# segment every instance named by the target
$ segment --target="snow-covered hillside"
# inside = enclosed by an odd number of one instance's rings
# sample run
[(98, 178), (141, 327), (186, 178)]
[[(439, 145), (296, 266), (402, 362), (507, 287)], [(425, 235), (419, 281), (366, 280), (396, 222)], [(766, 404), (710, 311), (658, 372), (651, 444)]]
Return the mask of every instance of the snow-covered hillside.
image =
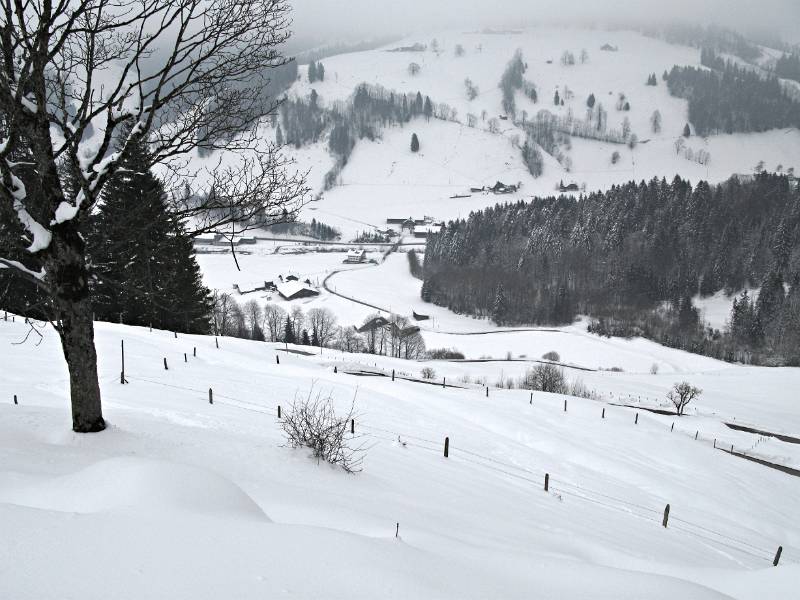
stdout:
[[(440, 52), (388, 52), (394, 48), (432, 41), (414, 37), (380, 49), (331, 57), (325, 60), (326, 76), (323, 82), (308, 83), (305, 66), (290, 93), (302, 97), (315, 90), (326, 105), (348, 98), (362, 81), (391, 91), (429, 95), (435, 103), (445, 102), (457, 110), (458, 122), (416, 119), (403, 127), (388, 127), (377, 142), (360, 141), (341, 176), (341, 183), (307, 208), (306, 214), (331, 223), (351, 235), (366, 223), (383, 227), (387, 217), (430, 215), (443, 220), (467, 215), (469, 211), (506, 200), (554, 193), (557, 184), (573, 182), (588, 190), (605, 189), (617, 182), (681, 175), (691, 180), (723, 181), (735, 173), (750, 173), (761, 160), (768, 169), (800, 167), (800, 131), (794, 129), (752, 134), (717, 135), (706, 138), (692, 137), (684, 142), (696, 155), (702, 150), (711, 154), (710, 163), (701, 165), (676, 152), (675, 145), (687, 121), (687, 102), (670, 96), (660, 74), (676, 65), (699, 65), (699, 50), (670, 44), (632, 32), (551, 28), (534, 28), (518, 34), (490, 34), (443, 32), (435, 36)], [(529, 67), (524, 77), (537, 85), (539, 98), (536, 105), (519, 92), (516, 97), (518, 116), (524, 109), (532, 119), (543, 108), (557, 115), (585, 119), (589, 93), (608, 110), (608, 129), (619, 129), (627, 116), (640, 143), (633, 151), (626, 146), (572, 137), (572, 149), (566, 152), (573, 164), (569, 173), (550, 156), (546, 156), (543, 176), (533, 179), (522, 162), (520, 149), (511, 143), (515, 135), (524, 140), (524, 133), (509, 120), (500, 120), (500, 133), (488, 133), (488, 120), (502, 116), (500, 80), (503, 70), (518, 48)], [(300, 150), (299, 165), (311, 169), (313, 186), (320, 191), (322, 178), (332, 164), (323, 144), (316, 144), (313, 151)], [(452, 199), (475, 188), (499, 181), (524, 184), (519, 193), (507, 198), (474, 193), (470, 198)], [(588, 52), (588, 62), (565, 66), (559, 60), (565, 50), (579, 58), (582, 48)], [(469, 77), (481, 92), (472, 102), (466, 97), (464, 80)], [(656, 109), (662, 114), (662, 131), (654, 135), (649, 120)], [(417, 132), (421, 145), (419, 154), (410, 152), (410, 133)], [(625, 94), (630, 111), (615, 110), (619, 94)], [(407, 68), (412, 61), (421, 65), (419, 75), (411, 76)], [(469, 112), (479, 117), (476, 128), (466, 126)], [(646, 86), (649, 74), (657, 74), (658, 86)], [(553, 99), (557, 90), (565, 106), (554, 106)], [(459, 43), (466, 50), (464, 56), (456, 56), (454, 50)], [(604, 44), (618, 48), (614, 53), (600, 50)], [(610, 158), (615, 151), (621, 154), (615, 165)]]
[[(70, 434), (66, 374), (56, 334), (47, 328), (42, 342), (18, 345), (28, 328), (22, 323), (0, 322), (0, 399), (0, 596), (7, 598), (261, 598), (265, 597), (524, 598), (789, 598), (800, 575), (800, 531), (794, 513), (800, 479), (714, 449), (706, 435), (712, 432), (710, 417), (669, 417), (634, 410), (588, 400), (561, 397), (518, 390), (504, 391), (471, 385), (443, 388), (400, 379), (348, 376), (352, 369), (414, 370), (407, 361), (327, 352), (322, 356), (287, 355), (274, 345), (223, 338), (217, 350), (213, 339), (98, 323), (99, 374), (110, 428), (92, 437)], [(357, 442), (368, 446), (362, 474), (348, 475), (287, 447), (275, 412), (313, 390), (330, 395), (341, 412), (355, 399)], [(719, 443), (757, 444), (758, 436), (730, 431)], [(119, 385), (119, 340), (125, 340), (127, 386)], [(798, 414), (794, 402), (788, 396), (770, 399), (777, 409)], [(780, 567), (770, 566), (778, 545), (784, 545)], [(754, 369), (746, 373), (753, 381), (774, 370)], [(665, 504), (671, 504), (669, 527), (661, 527)], [(450, 437), (449, 459), (441, 456), (445, 436)], [(449, 377), (449, 363), (431, 363)], [(543, 491), (544, 473), (550, 473), (550, 491)], [(698, 441), (685, 430), (700, 428)], [(615, 353), (611, 342), (602, 352)]]

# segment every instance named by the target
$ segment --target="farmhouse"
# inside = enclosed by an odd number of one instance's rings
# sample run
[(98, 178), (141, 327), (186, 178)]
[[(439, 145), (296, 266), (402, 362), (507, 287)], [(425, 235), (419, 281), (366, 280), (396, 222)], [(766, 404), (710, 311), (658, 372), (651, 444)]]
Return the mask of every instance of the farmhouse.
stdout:
[(351, 249), (347, 254), (346, 259), (342, 262), (349, 264), (357, 264), (366, 262), (367, 256), (366, 251), (362, 249)]
[(493, 193), (498, 194), (505, 194), (514, 193), (518, 191), (519, 187), (518, 185), (507, 185), (499, 181), (498, 180), (493, 187), (489, 188)]
[(279, 294), (284, 300), (293, 300), (318, 296), (320, 292), (307, 285), (294, 280), (280, 283), (276, 286)]
[(570, 183), (566, 185), (565, 186), (563, 182), (561, 182), (559, 188), (560, 192), (572, 192), (579, 191), (579, 187), (577, 183)]
[(363, 324), (360, 328), (356, 328), (358, 333), (363, 333), (375, 330), (381, 328), (386, 327), (389, 323), (388, 319), (382, 316), (377, 316)]

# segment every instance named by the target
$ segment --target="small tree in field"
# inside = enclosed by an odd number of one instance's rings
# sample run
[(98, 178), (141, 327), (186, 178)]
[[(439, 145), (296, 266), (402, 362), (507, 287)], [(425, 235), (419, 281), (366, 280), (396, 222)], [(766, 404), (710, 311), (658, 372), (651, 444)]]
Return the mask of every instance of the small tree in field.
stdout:
[(684, 414), (686, 406), (692, 401), (701, 395), (702, 390), (696, 387), (692, 386), (687, 382), (675, 383), (672, 389), (668, 392), (667, 397), (676, 408), (676, 415), (681, 416)]
[(416, 133), (412, 133), (411, 144), (411, 151), (415, 153), (419, 151), (420, 147), (420, 145), (418, 137)]

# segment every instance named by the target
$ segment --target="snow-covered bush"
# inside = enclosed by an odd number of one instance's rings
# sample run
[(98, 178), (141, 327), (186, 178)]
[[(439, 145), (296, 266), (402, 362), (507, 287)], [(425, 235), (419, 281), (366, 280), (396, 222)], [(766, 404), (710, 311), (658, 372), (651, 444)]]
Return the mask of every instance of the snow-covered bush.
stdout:
[(553, 351), (550, 351), (542, 355), (542, 359), (551, 361), (556, 362), (560, 362), (560, 356), (557, 352)]

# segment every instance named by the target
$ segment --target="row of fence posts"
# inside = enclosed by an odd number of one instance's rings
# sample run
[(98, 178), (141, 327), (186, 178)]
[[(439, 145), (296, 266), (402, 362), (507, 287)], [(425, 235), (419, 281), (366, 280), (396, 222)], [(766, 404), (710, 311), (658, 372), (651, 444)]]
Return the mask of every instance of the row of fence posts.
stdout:
[[(129, 383), (125, 378), (125, 365), (124, 340), (121, 341), (122, 366), (120, 381), (123, 385)], [(667, 504), (664, 510), (662, 524), (664, 528), (668, 527), (670, 504)], [(450, 442), (449, 436), (444, 439), (444, 458), (449, 458)], [(773, 566), (778, 566), (782, 554), (783, 548), (779, 546), (773, 561)], [(544, 491), (549, 492), (550, 477), (549, 473), (545, 473), (544, 482)], [(209, 405), (213, 405), (213, 389), (209, 387), (208, 396)], [(350, 433), (355, 435), (355, 418), (350, 420)], [(282, 408), (278, 404), (277, 413), (278, 420), (282, 418)], [(563, 408), (564, 413), (568, 411), (568, 402), (565, 398)], [(635, 415), (634, 424), (638, 426), (639, 414), (638, 411)], [(163, 360), (165, 370), (169, 370), (166, 356)], [(601, 418), (605, 420), (605, 406), (601, 413)], [(396, 374), (393, 368), (391, 377), (394, 382)], [(193, 356), (197, 357), (197, 348), (193, 347)], [(446, 389), (446, 378), (443, 378), (442, 387)], [(397, 523), (396, 537), (399, 537), (399, 523)], [(18, 404), (17, 395), (14, 395), (14, 405)], [(280, 365), (280, 358), (276, 354), (276, 363)], [(489, 397), (489, 389), (486, 385), (486, 397)], [(530, 405), (533, 401), (533, 391), (530, 395)], [(184, 353), (185, 362), (188, 362), (188, 354)], [(218, 338), (215, 338), (216, 347), (219, 348)], [(697, 441), (699, 434), (699, 429), (694, 436)], [(674, 421), (669, 431), (674, 431)], [(730, 453), (733, 453), (734, 448), (732, 444)], [(716, 439), (714, 439), (714, 448), (716, 449)], [(334, 373), (338, 372), (334, 366)], [(7, 312), (4, 318), (7, 320)], [(177, 332), (174, 337), (177, 338)]]

